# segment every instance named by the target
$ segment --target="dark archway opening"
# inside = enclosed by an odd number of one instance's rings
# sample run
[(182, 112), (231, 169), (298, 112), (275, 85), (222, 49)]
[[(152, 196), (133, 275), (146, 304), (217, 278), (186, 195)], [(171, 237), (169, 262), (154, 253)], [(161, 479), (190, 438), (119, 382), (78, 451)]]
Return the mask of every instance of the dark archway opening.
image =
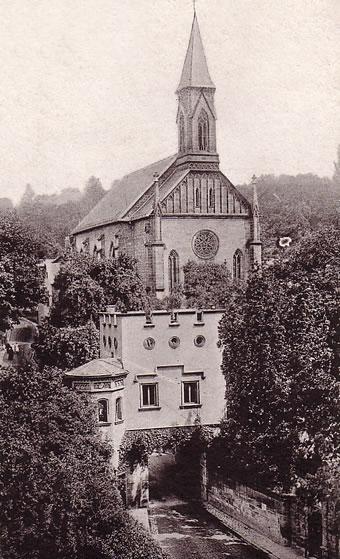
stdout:
[(321, 557), (322, 535), (322, 516), (320, 511), (313, 511), (308, 517), (308, 557)]

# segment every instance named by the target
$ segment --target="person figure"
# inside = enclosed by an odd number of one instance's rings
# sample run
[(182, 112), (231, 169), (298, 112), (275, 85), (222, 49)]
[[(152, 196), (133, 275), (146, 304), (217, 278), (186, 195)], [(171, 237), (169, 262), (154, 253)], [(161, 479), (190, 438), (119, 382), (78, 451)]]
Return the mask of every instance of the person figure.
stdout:
[(7, 353), (8, 357), (8, 361), (13, 361), (14, 353), (12, 346), (7, 342), (6, 342), (5, 346)]

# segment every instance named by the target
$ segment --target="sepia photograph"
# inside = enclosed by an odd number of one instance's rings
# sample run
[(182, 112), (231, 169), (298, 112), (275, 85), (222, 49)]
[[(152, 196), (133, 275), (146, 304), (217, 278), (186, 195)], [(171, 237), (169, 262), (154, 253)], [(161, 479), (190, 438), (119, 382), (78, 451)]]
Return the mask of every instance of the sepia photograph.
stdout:
[(0, 559), (340, 559), (340, 0), (0, 0), (0, 123)]

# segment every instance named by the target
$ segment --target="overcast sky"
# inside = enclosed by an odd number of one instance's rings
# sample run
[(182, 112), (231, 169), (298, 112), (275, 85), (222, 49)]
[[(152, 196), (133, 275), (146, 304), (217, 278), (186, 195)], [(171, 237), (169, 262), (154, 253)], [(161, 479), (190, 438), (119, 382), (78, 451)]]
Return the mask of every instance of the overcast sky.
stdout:
[[(64, 187), (82, 187), (90, 174), (100, 177), (106, 189), (114, 179), (177, 151), (175, 90), (179, 80), (190, 32), (193, 11), (191, 0), (0, 0), (0, 45), (1, 67), (0, 90), (0, 151), (1, 157), (0, 196), (10, 196), (17, 201), (28, 181), (38, 193), (50, 193)], [(339, 34), (340, 0), (197, 0), (197, 14), (211, 75), (216, 87), (216, 106), (218, 117), (218, 147), (222, 169), (234, 183), (248, 181), (253, 174), (313, 172), (322, 175), (332, 175), (337, 145), (340, 141), (340, 38)]]

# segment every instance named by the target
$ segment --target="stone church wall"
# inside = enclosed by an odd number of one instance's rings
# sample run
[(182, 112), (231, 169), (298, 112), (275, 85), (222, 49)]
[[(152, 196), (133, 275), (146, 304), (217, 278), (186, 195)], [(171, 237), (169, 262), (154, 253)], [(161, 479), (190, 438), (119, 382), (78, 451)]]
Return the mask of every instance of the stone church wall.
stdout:
[(115, 237), (118, 237), (118, 248), (117, 253), (126, 254), (138, 260), (138, 269), (141, 276), (146, 283), (150, 280), (149, 274), (150, 266), (150, 259), (149, 250), (146, 244), (150, 239), (151, 227), (148, 220), (146, 219), (132, 223), (124, 222), (106, 225), (102, 227), (76, 234), (75, 238), (76, 242), (76, 249), (79, 253), (84, 247), (84, 242), (88, 241), (88, 250), (89, 254), (93, 255), (95, 246), (99, 249), (100, 243), (99, 239), (104, 233), (105, 239), (105, 256), (109, 256), (111, 242), (115, 242)]
[[(231, 274), (233, 266), (233, 256), (236, 250), (241, 250), (243, 257), (243, 275), (247, 276), (251, 263), (251, 256), (248, 245), (251, 233), (250, 228), (250, 222), (247, 216), (223, 216), (213, 215), (209, 217), (198, 216), (175, 216), (167, 215), (162, 217), (161, 225), (162, 231), (162, 239), (164, 243), (164, 276), (165, 296), (169, 291), (169, 280), (168, 261), (170, 252), (174, 249), (179, 254), (180, 282), (184, 282), (183, 267), (190, 259), (199, 262), (205, 261), (221, 263), (226, 262)], [(153, 285), (153, 276), (152, 249), (149, 244), (152, 239), (152, 222), (148, 217), (131, 223), (125, 222), (111, 224), (85, 232), (76, 235), (76, 247), (78, 251), (85, 248), (83, 244), (87, 239), (89, 254), (94, 254), (94, 247), (100, 248), (100, 237), (104, 234), (105, 255), (109, 257), (111, 242), (118, 238), (118, 253), (124, 253), (136, 259), (138, 263), (138, 269), (141, 276), (146, 285)], [(213, 258), (205, 260), (198, 257), (193, 250), (193, 238), (196, 233), (203, 230), (211, 230), (217, 235), (219, 243), (218, 251)]]
[[(219, 242), (219, 248), (215, 257), (207, 261), (221, 263), (226, 261), (228, 268), (232, 273), (233, 257), (236, 250), (240, 249), (244, 257), (244, 274), (248, 272), (250, 264), (249, 250), (246, 246), (250, 236), (250, 224), (248, 219), (240, 217), (220, 218), (214, 216), (210, 218), (194, 217), (186, 217), (182, 219), (178, 216), (174, 217), (167, 216), (162, 218), (162, 234), (165, 245), (164, 263), (165, 275), (165, 284), (167, 288), (169, 282), (168, 273), (168, 258), (171, 250), (175, 249), (179, 256), (180, 269), (189, 260), (200, 262), (204, 261), (196, 256), (193, 250), (192, 245), (194, 235), (199, 231), (205, 229), (211, 230), (218, 236)], [(181, 281), (183, 282), (183, 274), (181, 271)]]

